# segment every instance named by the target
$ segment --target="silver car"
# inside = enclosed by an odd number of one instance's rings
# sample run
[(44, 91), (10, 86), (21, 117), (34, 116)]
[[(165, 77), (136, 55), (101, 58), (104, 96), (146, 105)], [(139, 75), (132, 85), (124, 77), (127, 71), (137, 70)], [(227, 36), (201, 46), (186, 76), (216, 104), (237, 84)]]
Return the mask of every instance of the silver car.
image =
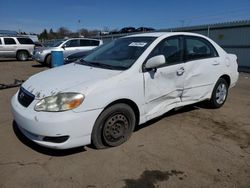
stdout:
[(34, 49), (34, 43), (30, 38), (26, 37), (0, 37), (0, 57), (13, 58), (18, 58), (16, 59), (20, 61), (24, 61), (28, 60), (28, 58), (32, 56)]
[(102, 40), (93, 39), (85, 38), (72, 38), (74, 39), (60, 40), (59, 40), (50, 46), (49, 47), (41, 48), (36, 49), (34, 53), (33, 58), (34, 59), (40, 63), (45, 64), (50, 66), (51, 64), (51, 53), (53, 50), (62, 49), (63, 49), (64, 58), (74, 53), (81, 51), (88, 51), (93, 49), (103, 44)]

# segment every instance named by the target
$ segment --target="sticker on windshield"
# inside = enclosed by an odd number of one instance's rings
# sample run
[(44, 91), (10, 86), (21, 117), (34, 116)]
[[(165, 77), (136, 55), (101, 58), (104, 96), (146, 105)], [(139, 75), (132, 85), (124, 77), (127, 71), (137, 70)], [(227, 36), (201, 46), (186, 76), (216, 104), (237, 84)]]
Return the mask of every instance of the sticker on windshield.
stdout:
[(133, 42), (129, 44), (129, 46), (136, 47), (143, 47), (148, 43), (142, 42)]

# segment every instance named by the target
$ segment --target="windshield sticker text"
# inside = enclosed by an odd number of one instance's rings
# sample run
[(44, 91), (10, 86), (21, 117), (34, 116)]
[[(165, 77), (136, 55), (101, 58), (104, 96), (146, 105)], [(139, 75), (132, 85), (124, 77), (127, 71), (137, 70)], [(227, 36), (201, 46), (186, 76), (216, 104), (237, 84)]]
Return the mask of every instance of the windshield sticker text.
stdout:
[(129, 46), (138, 47), (143, 47), (148, 43), (142, 42), (133, 42), (129, 44)]

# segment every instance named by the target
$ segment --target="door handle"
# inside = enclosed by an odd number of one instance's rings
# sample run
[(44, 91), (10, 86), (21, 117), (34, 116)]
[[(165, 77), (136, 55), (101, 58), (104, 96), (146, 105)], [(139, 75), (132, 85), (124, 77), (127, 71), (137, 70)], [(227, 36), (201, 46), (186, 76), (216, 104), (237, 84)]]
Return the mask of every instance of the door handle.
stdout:
[(178, 69), (176, 73), (177, 73), (177, 76), (180, 76), (184, 74), (185, 70), (182, 66), (180, 69)]

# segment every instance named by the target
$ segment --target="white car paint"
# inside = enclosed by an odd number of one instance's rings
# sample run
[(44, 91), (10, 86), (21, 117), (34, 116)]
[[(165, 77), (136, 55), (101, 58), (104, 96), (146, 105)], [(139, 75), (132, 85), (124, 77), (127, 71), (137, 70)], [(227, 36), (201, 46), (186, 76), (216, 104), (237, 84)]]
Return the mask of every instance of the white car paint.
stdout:
[[(29, 78), (22, 86), (27, 91), (35, 95), (35, 99), (27, 108), (21, 105), (18, 100), (18, 92), (14, 95), (11, 102), (14, 119), (22, 132), (31, 140), (41, 145), (52, 148), (63, 149), (86, 145), (91, 143), (91, 134), (95, 121), (101, 113), (107, 106), (115, 101), (122, 99), (133, 101), (139, 109), (139, 125), (149, 120), (165, 113), (171, 109), (205, 100), (210, 99), (212, 94), (213, 89), (217, 81), (222, 75), (226, 75), (230, 77), (230, 88), (236, 84), (238, 77), (236, 55), (228, 54), (214, 42), (210, 39), (201, 35), (190, 33), (169, 33), (149, 33), (133, 35), (128, 37), (135, 37), (152, 36), (157, 38), (146, 49), (129, 69), (123, 71), (119, 70), (112, 70), (86, 66), (79, 64), (71, 64), (45, 71), (37, 74)], [(218, 57), (179, 63), (174, 65), (158, 68), (156, 72), (150, 71), (144, 72), (142, 66), (150, 53), (160, 41), (172, 36), (195, 36), (203, 38), (207, 40), (214, 46), (218, 53)], [(72, 110), (61, 112), (38, 112), (33, 109), (40, 99), (62, 92), (76, 92), (84, 94), (85, 98), (82, 104), (76, 108)], [(65, 142), (61, 143), (54, 143), (42, 140), (46, 136), (54, 137), (63, 135), (69, 135), (69, 139)]]

